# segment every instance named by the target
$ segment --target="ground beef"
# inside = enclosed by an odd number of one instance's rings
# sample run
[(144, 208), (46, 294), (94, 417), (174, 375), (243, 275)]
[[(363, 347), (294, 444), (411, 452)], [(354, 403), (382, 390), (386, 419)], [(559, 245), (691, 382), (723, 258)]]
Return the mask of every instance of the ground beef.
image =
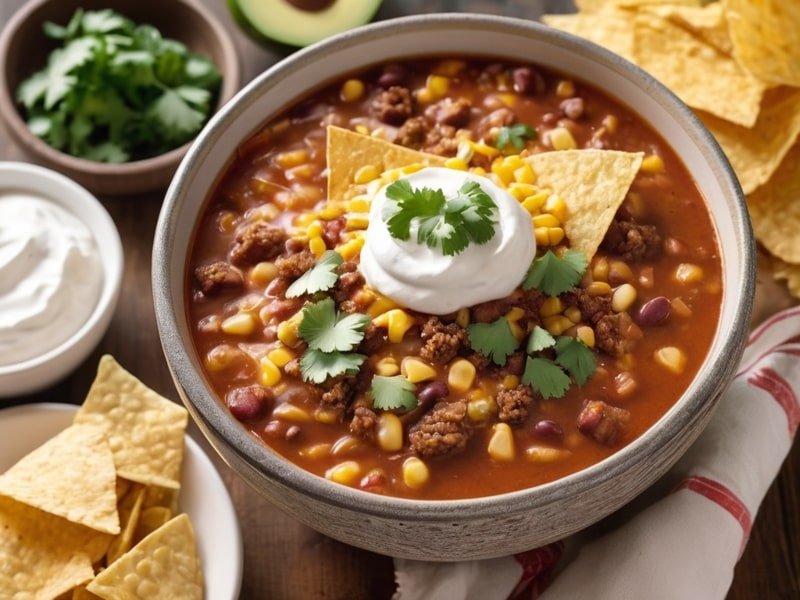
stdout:
[(408, 120), (398, 131), (395, 143), (414, 149), (445, 156), (453, 155), (457, 152), (458, 141), (455, 137), (456, 129), (451, 126), (432, 122), (424, 117), (416, 117)]
[(630, 411), (611, 406), (601, 401), (587, 400), (578, 418), (577, 425), (580, 432), (601, 444), (612, 445), (616, 442), (630, 418)]
[(221, 261), (217, 261), (203, 266), (197, 267), (194, 272), (198, 287), (203, 294), (207, 296), (213, 296), (225, 290), (231, 290), (239, 288), (243, 283), (243, 279), (241, 273), (227, 262)]
[(468, 342), (466, 331), (456, 323), (444, 324), (436, 317), (430, 317), (425, 323), (422, 329), (421, 338), (425, 342), (421, 350), (420, 355), (423, 360), (431, 364), (445, 364), (452, 360)]
[(628, 312), (608, 314), (599, 319), (595, 325), (596, 347), (615, 357), (619, 357), (631, 351), (642, 336), (641, 329), (633, 321)]
[(371, 107), (372, 114), (384, 123), (395, 126), (400, 126), (411, 116), (413, 109), (411, 92), (408, 88), (397, 86), (393, 86), (381, 92), (372, 100)]
[(409, 431), (409, 438), (412, 450), (421, 456), (426, 457), (438, 456), (462, 450), (466, 447), (469, 437), (469, 431), (466, 427), (467, 405), (463, 399), (452, 402), (439, 402)]
[(374, 438), (378, 420), (376, 413), (369, 407), (369, 402), (366, 399), (357, 401), (353, 411), (353, 415), (349, 426), (350, 432), (361, 438), (370, 439)]
[(477, 371), (482, 371), (487, 369), (491, 366), (491, 361), (483, 355), (477, 352), (472, 352), (465, 357), (465, 358), (474, 365)]
[(458, 128), (466, 127), (469, 123), (471, 114), (471, 103), (469, 99), (461, 97), (455, 100), (448, 97), (432, 106), (425, 114), (431, 114), (432, 118), (438, 123)]
[(285, 374), (291, 377), (301, 378), (300, 360), (297, 358), (290, 360), (283, 368)]
[(316, 261), (314, 255), (308, 250), (303, 250), (295, 254), (283, 255), (279, 256), (275, 261), (279, 276), (293, 280), (298, 278), (314, 266)]
[(527, 355), (521, 351), (517, 351), (508, 356), (504, 370), (511, 375), (521, 376), (524, 372)]
[(378, 327), (371, 323), (370, 323), (366, 330), (364, 338), (359, 348), (359, 351), (368, 355), (376, 354), (389, 343), (386, 327)]
[(619, 256), (628, 262), (634, 262), (654, 258), (660, 252), (662, 245), (662, 240), (654, 225), (639, 224), (631, 220), (622, 220), (614, 219), (602, 243), (602, 248), (612, 254)]
[(346, 376), (341, 378), (335, 379), (325, 383), (327, 390), (322, 394), (321, 399), (322, 404), (335, 409), (345, 409), (351, 402), (356, 391), (355, 382), (355, 378)]
[(502, 421), (514, 425), (518, 425), (524, 422), (528, 417), (532, 406), (535, 400), (534, 395), (530, 387), (526, 385), (519, 385), (513, 389), (500, 389), (496, 397), (496, 402), (499, 409), (498, 418)]
[(355, 271), (345, 272), (340, 275), (333, 290), (332, 295), (337, 304), (341, 304), (352, 299), (353, 296), (364, 287), (365, 283), (364, 276), (357, 270)]
[(237, 233), (230, 251), (230, 260), (232, 264), (241, 267), (253, 265), (259, 262), (273, 259), (283, 251), (287, 236), (286, 232), (282, 228), (269, 225), (262, 222), (255, 222), (240, 228)]
[(511, 307), (512, 303), (508, 298), (497, 299), (478, 304), (471, 308), (471, 318), (472, 322), (487, 323), (495, 321), (506, 314)]
[(577, 288), (561, 296), (562, 302), (569, 307), (577, 307), (581, 313), (581, 317), (585, 322), (593, 325), (612, 312), (611, 303), (611, 296), (593, 296), (587, 293), (585, 289), (581, 288)]
[(416, 117), (407, 120), (398, 131), (395, 141), (397, 144), (417, 150), (421, 149), (425, 143), (428, 130), (430, 126), (424, 117)]

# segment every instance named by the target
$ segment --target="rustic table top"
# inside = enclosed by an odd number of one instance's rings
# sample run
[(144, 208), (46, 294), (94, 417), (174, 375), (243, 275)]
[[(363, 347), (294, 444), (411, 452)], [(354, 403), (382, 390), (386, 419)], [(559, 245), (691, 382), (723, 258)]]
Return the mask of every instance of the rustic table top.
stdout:
[[(200, 442), (217, 466), (231, 494), (239, 517), (244, 541), (244, 571), (241, 597), (287, 599), (344, 598), (352, 600), (390, 598), (394, 590), (392, 560), (334, 541), (297, 522), (269, 504), (231, 471), (216, 455), (193, 425), (191, 435)], [(150, 263), (153, 235), (164, 192), (156, 192), (138, 197), (101, 198), (118, 227), (125, 250), (125, 273), (120, 300), (110, 328), (98, 348), (73, 375), (39, 394), (1, 401), (0, 407), (39, 401), (81, 403), (93, 379), (100, 355), (111, 352), (120, 363), (158, 392), (177, 401), (177, 394), (161, 352), (152, 305)], [(800, 444), (796, 444), (766, 496), (757, 517), (747, 549), (737, 567), (728, 599), (741, 600), (759, 597), (794, 598), (800, 596)], [(248, 41), (233, 24), (222, 1), (203, 0), (235, 35), (242, 64), (243, 81), (248, 81), (282, 56), (265, 50)], [(754, 323), (791, 302), (784, 291), (763, 270), (760, 276)], [(379, 13), (379, 18), (443, 9), (451, 10), (463, 7), (463, 0), (434, 2), (387, 0)], [(542, 0), (506, 0), (502, 2), (478, 2), (478, 9), (518, 16), (532, 16), (546, 3)], [(27, 160), (10, 139), (8, 131), (0, 124), (0, 160)], [(27, 0), (3, 0), (0, 4), (1, 25)]]

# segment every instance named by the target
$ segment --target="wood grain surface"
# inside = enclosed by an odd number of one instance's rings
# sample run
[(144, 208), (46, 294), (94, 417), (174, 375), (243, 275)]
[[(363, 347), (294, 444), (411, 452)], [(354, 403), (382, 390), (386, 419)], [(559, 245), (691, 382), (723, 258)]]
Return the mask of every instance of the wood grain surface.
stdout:
[[(353, 548), (325, 537), (290, 518), (263, 500), (219, 460), (194, 426), (191, 432), (216, 464), (231, 493), (241, 525), (244, 541), (245, 563), (241, 599), (389, 599), (394, 591), (392, 559)], [(153, 236), (163, 193), (135, 197), (101, 198), (120, 231), (125, 253), (125, 274), (119, 304), (108, 332), (95, 352), (74, 374), (53, 387), (35, 395), (0, 401), (0, 407), (40, 401), (80, 404), (89, 388), (101, 353), (115, 354), (119, 362), (163, 396), (178, 400), (161, 351), (154, 318), (150, 278), (150, 264)], [(737, 567), (729, 600), (763, 598), (787, 599), (800, 597), (800, 445), (796, 444), (766, 496), (754, 524), (750, 543)], [(245, 83), (281, 57), (256, 46), (237, 31), (221, 0), (203, 0), (235, 32)], [(762, 270), (754, 322), (791, 303), (785, 292)], [(430, 13), (430, 4), (387, 0), (378, 17), (410, 13), (413, 5)], [(4, 127), (0, 124), (0, 160), (26, 160), (13, 144)], [(500, 5), (487, 0), (480, 3), (493, 13), (506, 8), (517, 17), (523, 3), (516, 0)], [(1, 0), (0, 7), (1, 26), (25, 0)]]

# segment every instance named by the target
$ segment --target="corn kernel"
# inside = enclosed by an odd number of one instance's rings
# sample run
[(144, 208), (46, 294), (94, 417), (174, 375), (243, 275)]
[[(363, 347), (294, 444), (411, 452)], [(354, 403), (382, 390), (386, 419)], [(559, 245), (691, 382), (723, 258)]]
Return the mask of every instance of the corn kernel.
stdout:
[(357, 170), (354, 176), (354, 182), (360, 185), (369, 183), (369, 182), (378, 178), (380, 174), (375, 166), (371, 165), (365, 165)]
[(546, 133), (546, 138), (550, 145), (555, 150), (564, 150), (575, 149), (577, 148), (577, 144), (571, 132), (566, 127), (557, 127)]
[(357, 124), (354, 128), (356, 132), (362, 135), (370, 135), (370, 131), (368, 127), (366, 125), (362, 124)]
[(591, 296), (601, 296), (610, 295), (612, 292), (612, 288), (608, 283), (599, 281), (594, 281), (586, 287), (586, 292)]
[(420, 170), (426, 166), (421, 163), (414, 163), (405, 166), (400, 169), (400, 173), (407, 175), (412, 174)]
[(508, 187), (514, 180), (514, 168), (497, 158), (492, 164), (491, 169), (492, 173), (499, 179), (502, 187)]
[(432, 367), (425, 363), (421, 359), (414, 357), (405, 357), (401, 363), (401, 374), (412, 383), (417, 383), (432, 379), (437, 375), (437, 371)]
[(367, 309), (367, 313), (374, 318), (375, 317), (397, 307), (397, 304), (395, 303), (387, 297), (380, 295), (378, 295), (374, 301), (370, 305)]
[(447, 380), (448, 386), (451, 390), (462, 393), (468, 391), (472, 386), (474, 382), (476, 374), (476, 368), (471, 362), (465, 359), (458, 359), (450, 367)]
[(674, 277), (677, 281), (684, 284), (697, 283), (703, 280), (704, 274), (702, 268), (696, 265), (689, 263), (680, 263), (674, 272)]
[(453, 157), (445, 160), (444, 167), (456, 170), (465, 171), (468, 169), (468, 163), (464, 159), (457, 157)]
[(575, 306), (566, 308), (564, 312), (564, 316), (568, 318), (571, 322), (576, 324), (580, 322), (582, 317), (580, 309)]
[(592, 268), (592, 276), (595, 281), (607, 281), (609, 274), (609, 263), (606, 257), (600, 257), (595, 263)]
[(467, 405), (467, 413), (470, 420), (476, 423), (482, 422), (488, 419), (492, 413), (492, 403), (490, 399), (485, 397), (470, 399)]
[(369, 224), (369, 217), (365, 214), (354, 213), (352, 214), (348, 214), (347, 218), (346, 227), (347, 231), (360, 230), (366, 230)]
[(340, 98), (345, 102), (353, 102), (358, 100), (363, 96), (365, 89), (364, 83), (357, 79), (347, 79), (342, 86), (340, 93)]
[(562, 313), (564, 309), (563, 303), (559, 297), (555, 296), (550, 296), (543, 301), (540, 307), (540, 316), (544, 318), (556, 315)]
[(530, 183), (512, 182), (509, 186), (507, 191), (516, 199), (520, 202), (522, 202), (527, 198), (533, 195), (538, 191), (535, 185)]
[(312, 212), (307, 212), (299, 215), (294, 219), (293, 224), (300, 228), (306, 227), (312, 223), (313, 221), (317, 219), (317, 215)]
[(522, 166), (514, 170), (514, 178), (516, 182), (523, 184), (534, 184), (537, 178), (530, 166), (527, 163)]
[(521, 307), (515, 306), (508, 311), (505, 316), (509, 321), (515, 322), (521, 320), (525, 315), (525, 311)]
[(310, 158), (306, 149), (299, 149), (297, 150), (289, 151), (278, 154), (275, 159), (276, 162), (280, 168), (285, 169), (298, 166), (308, 162)]
[(500, 151), (494, 147), (481, 142), (474, 142), (470, 141), (469, 144), (473, 150), (473, 151), (478, 153), (489, 158), (493, 158), (499, 155)]
[(462, 60), (452, 59), (444, 59), (432, 70), (435, 74), (444, 76), (453, 77), (457, 75), (466, 67), (466, 63)]
[(311, 417), (307, 411), (294, 405), (287, 403), (282, 403), (275, 407), (272, 412), (273, 416), (282, 420), (297, 422), (307, 422), (311, 420)]
[(346, 454), (358, 448), (362, 445), (362, 442), (355, 437), (347, 435), (340, 438), (334, 443), (331, 449), (331, 454), (335, 456)]
[(509, 321), (509, 328), (512, 334), (519, 344), (522, 340), (527, 334), (526, 330), (521, 327), (517, 321)]
[(499, 423), (494, 425), (492, 435), (489, 442), (487, 450), (491, 458), (496, 461), (507, 462), (513, 461), (515, 454), (515, 448), (512, 430), (507, 423)]
[(299, 453), (302, 457), (314, 459), (314, 460), (322, 458), (330, 454), (330, 444), (323, 443), (319, 443), (302, 449)]
[(681, 297), (677, 297), (671, 300), (672, 312), (680, 317), (684, 318), (688, 318), (692, 316), (693, 312), (692, 310)]
[(561, 449), (547, 447), (545, 446), (531, 446), (525, 450), (526, 459), (531, 462), (538, 463), (551, 463), (566, 458), (570, 455), (570, 451)]
[(291, 181), (302, 179), (311, 179), (317, 172), (316, 167), (309, 162), (287, 170), (286, 173), (287, 178)]
[(410, 488), (417, 489), (425, 485), (429, 478), (429, 470), (423, 461), (416, 457), (410, 457), (404, 461), (402, 468), (403, 478), (404, 483)]
[(504, 105), (508, 107), (512, 107), (516, 102), (517, 98), (516, 94), (510, 93), (502, 93), (498, 95), (500, 100)]
[(466, 329), (470, 322), (470, 314), (469, 309), (465, 308), (461, 308), (457, 313), (455, 321), (459, 326)]
[(356, 461), (346, 461), (327, 470), (325, 474), (326, 478), (342, 485), (351, 485), (359, 479), (361, 474), (361, 467)]
[(674, 374), (678, 375), (683, 373), (687, 362), (687, 358), (684, 352), (678, 348), (673, 346), (669, 346), (661, 348), (654, 353), (654, 357), (657, 363)]
[(436, 97), (442, 97), (449, 91), (450, 81), (448, 77), (437, 75), (429, 75), (426, 81), (426, 88)]
[(543, 325), (548, 332), (553, 335), (560, 335), (565, 331), (573, 326), (573, 322), (563, 315), (557, 315), (549, 317), (543, 319)]
[(611, 303), (612, 309), (616, 312), (623, 312), (632, 307), (637, 297), (637, 291), (635, 287), (628, 283), (625, 283), (614, 290)]
[(544, 192), (540, 191), (524, 199), (521, 206), (532, 215), (538, 214), (545, 204), (548, 197), (548, 192)]
[(400, 372), (400, 368), (396, 360), (392, 357), (385, 357), (377, 362), (375, 371), (377, 375), (389, 377), (397, 375)]
[(633, 272), (626, 262), (614, 260), (609, 263), (608, 280), (612, 283), (618, 284), (624, 282), (630, 282), (634, 280), (634, 276)]
[(414, 95), (416, 100), (421, 104), (429, 104), (435, 101), (436, 97), (430, 89), (426, 88), (422, 88), (414, 91)]
[(314, 413), (314, 419), (318, 422), (325, 424), (332, 424), (336, 423), (339, 419), (339, 412), (330, 409), (318, 408)]
[(659, 173), (665, 171), (665, 166), (662, 157), (656, 154), (654, 154), (644, 158), (639, 169), (643, 172), (648, 173)]
[(316, 258), (320, 258), (325, 252), (327, 248), (324, 240), (321, 236), (317, 236), (309, 239), (309, 248), (312, 253)]
[(259, 262), (250, 271), (249, 276), (251, 281), (256, 285), (263, 287), (275, 278), (278, 274), (278, 270), (275, 264), (270, 262)]
[(589, 348), (594, 348), (596, 340), (594, 331), (591, 327), (587, 326), (581, 326), (577, 328), (577, 338), (582, 342)]
[(281, 346), (270, 351), (267, 356), (275, 365), (282, 368), (297, 356), (290, 350), (284, 346)]
[(537, 244), (541, 246), (549, 246), (549, 232), (547, 227), (542, 227), (538, 228), (534, 228), (534, 236)]
[(401, 421), (395, 414), (388, 412), (384, 412), (379, 417), (376, 435), (378, 445), (384, 452), (395, 452), (401, 450), (403, 446), (403, 427)]
[(550, 246), (556, 246), (563, 240), (565, 236), (565, 230), (561, 227), (548, 227), (547, 230), (548, 242)]
[(344, 260), (350, 260), (359, 254), (365, 243), (364, 237), (359, 235), (360, 236), (355, 237), (349, 241), (336, 247), (336, 251), (341, 255)]
[(291, 348), (297, 347), (302, 341), (298, 336), (298, 327), (303, 317), (301, 310), (289, 319), (278, 324), (277, 333), (277, 338), (285, 345)]
[(544, 213), (549, 213), (555, 217), (560, 223), (564, 223), (566, 219), (566, 213), (567, 209), (565, 201), (560, 197), (554, 194), (549, 196), (542, 209)]
[(473, 174), (481, 176), (486, 176), (486, 170), (481, 167), (472, 167), (470, 170)]
[(346, 207), (348, 212), (355, 213), (368, 213), (370, 210), (371, 204), (370, 200), (363, 196), (356, 196), (348, 202)]
[(378, 316), (373, 319), (373, 324), (378, 327), (383, 327), (387, 328), (389, 341), (393, 343), (398, 343), (402, 341), (403, 337), (410, 327), (414, 324), (414, 320), (402, 309), (392, 309)]
[(608, 115), (602, 120), (602, 125), (608, 133), (613, 134), (617, 132), (618, 126), (618, 118), (614, 115)]
[(343, 208), (337, 204), (332, 202), (328, 202), (326, 206), (319, 212), (319, 218), (327, 221), (329, 220), (333, 220), (341, 216), (344, 212)]
[(533, 216), (532, 219), (534, 227), (557, 227), (561, 224), (558, 220), (554, 215), (550, 214), (543, 213), (543, 214)]
[(244, 336), (249, 335), (255, 330), (256, 324), (256, 319), (252, 314), (245, 312), (241, 312), (227, 318), (222, 322), (221, 327), (222, 331), (228, 334)]
[(306, 229), (306, 234), (308, 238), (320, 237), (323, 233), (323, 228), (321, 222), (315, 219)]
[(520, 381), (519, 377), (517, 375), (509, 374), (504, 377), (502, 381), (502, 386), (507, 389), (511, 389), (515, 388), (519, 385)]
[(573, 82), (569, 80), (561, 80), (557, 85), (556, 92), (557, 96), (564, 98), (571, 97), (575, 95), (575, 87)]

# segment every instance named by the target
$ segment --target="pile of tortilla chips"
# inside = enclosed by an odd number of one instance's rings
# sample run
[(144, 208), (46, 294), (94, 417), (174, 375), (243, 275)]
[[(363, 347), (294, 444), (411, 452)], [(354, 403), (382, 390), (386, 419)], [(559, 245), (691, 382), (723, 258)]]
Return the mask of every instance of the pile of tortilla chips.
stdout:
[(60, 598), (75, 599), (202, 598), (202, 578), (192, 526), (186, 515), (175, 516), (187, 415), (186, 410), (154, 393), (118, 365), (111, 356), (102, 357), (95, 380), (72, 425), (17, 462), (0, 477), (0, 597), (42, 599)]
[(791, 294), (800, 297), (800, 2), (793, 0), (598, 0), (576, 0), (580, 14), (544, 16), (543, 21), (548, 25), (582, 36), (619, 54), (642, 67), (670, 88), (692, 108), (716, 138), (732, 164), (747, 197), (755, 234), (761, 245), (774, 256), (774, 277), (788, 280)]

